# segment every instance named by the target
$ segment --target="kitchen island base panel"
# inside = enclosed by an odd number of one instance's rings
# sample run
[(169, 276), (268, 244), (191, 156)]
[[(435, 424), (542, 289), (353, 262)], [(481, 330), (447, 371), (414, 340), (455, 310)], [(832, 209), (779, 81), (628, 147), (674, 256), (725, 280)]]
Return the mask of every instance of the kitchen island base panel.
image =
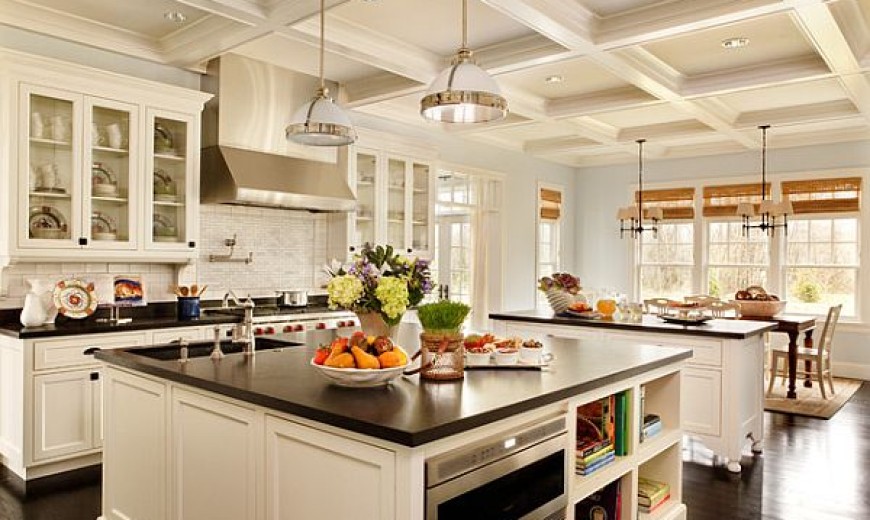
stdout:
[[(423, 520), (425, 516), (425, 460), (526, 425), (561, 416), (567, 417), (566, 467), (569, 507), (616, 479), (624, 481), (623, 510), (626, 518), (649, 518), (638, 512), (634, 495), (638, 476), (646, 475), (668, 481), (672, 488), (672, 501), (655, 518), (686, 518), (681, 492), (681, 411), (679, 402), (682, 362), (677, 362), (585, 392), (546, 406), (415, 447), (404, 446), (174, 382), (111, 365), (105, 368), (107, 429), (104, 453), (104, 516), (106, 520), (136, 518), (163, 519), (207, 520), (230, 518), (226, 512), (255, 511), (257, 516), (241, 516), (274, 520), (297, 518), (364, 518), (374, 520)], [(576, 406), (620, 392), (628, 392), (630, 414), (628, 455), (587, 478), (574, 474)], [(640, 387), (647, 384), (648, 410), (659, 413), (668, 424), (662, 433), (641, 443), (637, 435)], [(212, 489), (218, 479), (233, 487), (206, 495), (195, 491)], [(330, 492), (338, 488), (350, 490), (346, 493)]]
[(701, 336), (695, 331), (689, 335), (680, 334), (680, 330), (664, 331), (658, 326), (646, 330), (641, 326), (628, 330), (619, 328), (609, 329), (604, 326), (588, 327), (583, 320), (573, 320), (569, 326), (562, 320), (554, 324), (530, 322), (525, 318), (516, 320), (505, 319), (502, 313), (494, 326), (496, 334), (508, 337), (539, 338), (547, 349), (556, 346), (569, 346), (580, 341), (586, 343), (597, 340), (603, 350), (616, 341), (685, 348), (693, 350), (693, 357), (688, 360), (684, 369), (681, 401), (683, 410), (683, 427), (685, 434), (701, 441), (729, 466), (730, 471), (740, 472), (739, 462), (743, 450), (752, 438), (753, 449), (762, 449), (764, 436), (764, 353), (763, 334), (766, 330), (766, 324), (759, 323), (753, 333), (749, 326), (752, 322), (741, 322), (745, 337)]

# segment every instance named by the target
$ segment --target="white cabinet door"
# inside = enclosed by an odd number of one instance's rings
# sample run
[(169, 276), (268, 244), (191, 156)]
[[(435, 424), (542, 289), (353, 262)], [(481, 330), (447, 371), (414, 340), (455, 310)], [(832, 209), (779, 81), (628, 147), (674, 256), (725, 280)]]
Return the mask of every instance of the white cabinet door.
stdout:
[(95, 381), (91, 381), (93, 370), (80, 370), (68, 372), (34, 376), (34, 415), (33, 460), (38, 461), (93, 449), (93, 394), (95, 390)]
[(686, 432), (704, 435), (719, 436), (721, 425), (721, 372), (717, 370), (686, 367), (683, 371), (683, 389), (681, 393), (683, 427)]
[(166, 385), (111, 369), (106, 370), (106, 444), (103, 465), (103, 515), (106, 520), (124, 520), (137, 519), (164, 520), (167, 516), (167, 462)]
[(395, 454), (390, 451), (280, 419), (266, 417), (266, 520), (330, 519), (341, 520), (361, 519), (372, 520), (393, 520), (395, 516)]
[(256, 518), (257, 484), (257, 471), (261, 470), (262, 450), (262, 421), (254, 410), (180, 389), (172, 389), (172, 443), (174, 450), (172, 457), (172, 518), (178, 520), (235, 520)]

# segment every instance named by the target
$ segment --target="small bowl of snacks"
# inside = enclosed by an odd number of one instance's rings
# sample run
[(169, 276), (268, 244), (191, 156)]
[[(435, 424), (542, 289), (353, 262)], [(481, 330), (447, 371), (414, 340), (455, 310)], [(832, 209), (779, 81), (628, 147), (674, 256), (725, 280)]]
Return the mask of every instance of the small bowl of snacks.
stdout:
[(495, 363), (498, 365), (515, 365), (519, 360), (519, 349), (512, 346), (498, 347), (494, 353)]
[(523, 342), (519, 350), (519, 361), (522, 363), (540, 365), (543, 361), (543, 344), (539, 341), (532, 339), (530, 339)]
[(487, 343), (481, 346), (466, 347), (465, 351), (465, 361), (467, 366), (484, 366), (489, 365), (494, 351), (495, 351), (495, 346), (491, 343)]

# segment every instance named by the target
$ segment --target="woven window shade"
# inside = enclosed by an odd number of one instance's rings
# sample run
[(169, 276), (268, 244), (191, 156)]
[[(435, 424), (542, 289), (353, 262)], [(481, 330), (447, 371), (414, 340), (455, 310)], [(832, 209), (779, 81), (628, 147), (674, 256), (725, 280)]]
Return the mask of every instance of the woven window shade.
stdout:
[[(742, 184), (715, 186), (706, 186), (703, 190), (703, 217), (711, 217), (736, 216), (738, 203), (753, 203), (757, 212), (762, 199), (760, 182), (759, 183)], [(766, 190), (769, 199), (771, 184), (766, 183)]]
[[(675, 188), (672, 189), (645, 190), (643, 193), (643, 205), (645, 209), (656, 207), (663, 209), (663, 218), (668, 220), (689, 219), (694, 219), (694, 204), (695, 188)], [(639, 192), (635, 192), (635, 203), (638, 200)]]
[(540, 218), (546, 220), (558, 220), (561, 215), (562, 192), (557, 190), (541, 188), (539, 193), (540, 201)]
[(860, 211), (861, 183), (862, 179), (858, 177), (822, 179), (782, 182), (783, 198), (792, 202), (795, 214), (856, 212)]

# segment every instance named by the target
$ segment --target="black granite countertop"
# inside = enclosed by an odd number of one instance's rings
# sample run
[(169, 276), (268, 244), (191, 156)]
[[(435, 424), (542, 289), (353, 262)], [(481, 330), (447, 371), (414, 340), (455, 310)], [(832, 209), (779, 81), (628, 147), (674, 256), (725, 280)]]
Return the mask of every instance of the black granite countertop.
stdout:
[(173, 361), (158, 361), (132, 354), (135, 348), (97, 352), (96, 357), (106, 362), (366, 435), (412, 447), (423, 444), (531, 410), (691, 357), (691, 350), (639, 345), (632, 343), (579, 341), (571, 346), (555, 346), (552, 351), (556, 358), (547, 370), (478, 370), (466, 372), (464, 380), (443, 382), (421, 380), (419, 376), (401, 377), (385, 387), (360, 389), (344, 388), (330, 384), (308, 363), (314, 351), (312, 347), (293, 347), (275, 351), (261, 351), (251, 359), (241, 354), (228, 355), (218, 362), (205, 357), (193, 359), (184, 364)]
[(238, 316), (213, 314), (204, 316), (195, 320), (179, 320), (174, 316), (134, 318), (132, 322), (123, 324), (112, 324), (105, 322), (99, 322), (93, 317), (81, 320), (58, 318), (55, 324), (36, 327), (25, 327), (18, 323), (6, 323), (0, 324), (0, 334), (21, 339), (26, 339), (61, 336), (88, 334), (111, 333), (142, 330), (234, 323), (241, 321)]
[(655, 316), (645, 315), (640, 323), (596, 319), (594, 320), (578, 318), (554, 316), (553, 311), (535, 310), (492, 313), (488, 316), (493, 320), (514, 321), (532, 323), (575, 326), (657, 333), (665, 333), (733, 339), (744, 339), (759, 335), (776, 328), (776, 323), (760, 321), (723, 319), (714, 319), (697, 326), (686, 326), (667, 323)]

